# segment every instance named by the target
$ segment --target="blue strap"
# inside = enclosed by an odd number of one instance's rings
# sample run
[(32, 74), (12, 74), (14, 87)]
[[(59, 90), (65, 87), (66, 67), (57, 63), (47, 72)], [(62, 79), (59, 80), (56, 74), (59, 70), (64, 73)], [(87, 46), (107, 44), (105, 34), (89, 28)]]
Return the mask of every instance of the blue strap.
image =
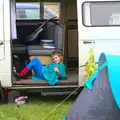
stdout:
[(107, 66), (107, 62), (105, 62), (101, 67), (96, 70), (92, 76), (90, 76), (90, 78), (84, 83), (84, 87), (85, 85), (88, 89), (92, 90), (93, 85), (92, 84), (94, 80), (95, 80), (98, 75), (98, 74), (103, 68)]

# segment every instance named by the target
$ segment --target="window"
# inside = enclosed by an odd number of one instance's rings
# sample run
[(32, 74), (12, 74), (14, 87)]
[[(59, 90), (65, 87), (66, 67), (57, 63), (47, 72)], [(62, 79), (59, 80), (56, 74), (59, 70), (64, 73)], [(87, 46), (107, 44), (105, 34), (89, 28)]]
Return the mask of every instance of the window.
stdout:
[(16, 11), (17, 19), (25, 19), (26, 18), (26, 14), (24, 9), (17, 9)]
[[(44, 2), (44, 19), (49, 19), (51, 16), (51, 18), (56, 16), (57, 18), (58, 19), (59, 19), (60, 9), (60, 3), (58, 2)], [(46, 18), (47, 16), (48, 14), (48, 18)], [(47, 14), (47, 15), (46, 16), (46, 14)]]
[(86, 26), (113, 26), (120, 25), (120, 2), (93, 2), (87, 3), (87, 2), (83, 4), (83, 24)]
[(38, 9), (33, 9), (35, 8), (31, 9), (27, 9), (25, 10), (27, 18), (28, 19), (40, 19), (40, 10)]
[(39, 4), (41, 3), (16, 3), (16, 15), (17, 19), (40, 19), (40, 5)]
[(59, 18), (59, 14), (60, 4), (58, 3), (48, 2), (44, 2), (44, 8), (43, 6), (44, 10), (43, 11), (45, 12), (41, 13), (40, 10), (40, 3), (16, 3), (16, 15), (17, 19), (41, 19), (40, 16), (40, 14), (43, 14), (43, 17), (41, 18), (48, 19), (49, 19), (53, 17), (57, 16), (57, 20)]

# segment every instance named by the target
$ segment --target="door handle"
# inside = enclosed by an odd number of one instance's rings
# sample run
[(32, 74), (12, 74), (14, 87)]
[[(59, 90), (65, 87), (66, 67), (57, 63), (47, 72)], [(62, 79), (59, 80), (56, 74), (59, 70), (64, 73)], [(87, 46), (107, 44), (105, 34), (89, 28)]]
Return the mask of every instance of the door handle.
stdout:
[(3, 45), (3, 42), (0, 42), (0, 45)]
[(92, 41), (83, 41), (84, 44), (94, 44), (96, 42)]

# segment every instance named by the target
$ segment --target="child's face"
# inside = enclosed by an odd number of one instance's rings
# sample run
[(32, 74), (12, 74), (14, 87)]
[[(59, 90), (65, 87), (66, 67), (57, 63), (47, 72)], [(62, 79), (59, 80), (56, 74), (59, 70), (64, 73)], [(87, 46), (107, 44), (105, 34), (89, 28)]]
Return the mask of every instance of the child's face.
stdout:
[(53, 61), (58, 64), (59, 63), (61, 62), (62, 58), (61, 56), (55, 55), (53, 57)]

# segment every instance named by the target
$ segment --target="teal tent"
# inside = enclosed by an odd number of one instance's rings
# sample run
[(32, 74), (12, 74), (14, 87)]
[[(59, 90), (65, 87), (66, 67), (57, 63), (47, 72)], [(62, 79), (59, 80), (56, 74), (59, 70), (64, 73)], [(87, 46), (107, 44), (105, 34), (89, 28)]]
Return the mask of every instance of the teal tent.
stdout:
[(101, 52), (98, 63), (98, 67), (94, 74), (84, 83), (85, 87), (80, 94), (73, 104), (70, 109), (67, 113), (64, 118), (64, 120), (120, 120), (120, 56), (118, 55), (109, 55), (102, 53)]

